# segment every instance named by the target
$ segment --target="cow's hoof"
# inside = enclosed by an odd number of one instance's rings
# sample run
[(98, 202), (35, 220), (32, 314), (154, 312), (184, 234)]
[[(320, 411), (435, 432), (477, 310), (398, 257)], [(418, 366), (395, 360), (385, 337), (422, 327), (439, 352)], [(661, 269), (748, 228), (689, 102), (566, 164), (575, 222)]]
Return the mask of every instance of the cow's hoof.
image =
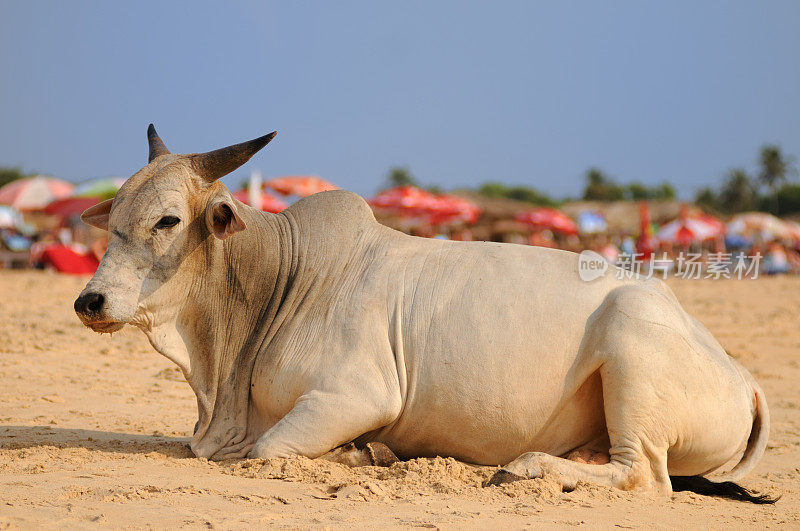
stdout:
[(521, 480), (528, 479), (523, 476), (518, 475), (503, 469), (499, 469), (490, 479), (483, 484), (483, 487), (496, 486)]
[(400, 460), (397, 457), (385, 444), (378, 442), (371, 442), (366, 444), (366, 449), (369, 454), (373, 466), (384, 467), (388, 467)]

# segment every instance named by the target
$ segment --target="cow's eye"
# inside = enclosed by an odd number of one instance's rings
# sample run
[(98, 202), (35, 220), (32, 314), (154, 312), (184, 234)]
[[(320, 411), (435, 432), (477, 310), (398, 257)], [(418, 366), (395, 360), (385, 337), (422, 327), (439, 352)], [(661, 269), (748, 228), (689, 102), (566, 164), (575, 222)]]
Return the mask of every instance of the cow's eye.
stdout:
[(158, 221), (154, 227), (154, 229), (160, 229), (169, 228), (177, 225), (180, 221), (179, 217), (168, 215), (163, 217)]

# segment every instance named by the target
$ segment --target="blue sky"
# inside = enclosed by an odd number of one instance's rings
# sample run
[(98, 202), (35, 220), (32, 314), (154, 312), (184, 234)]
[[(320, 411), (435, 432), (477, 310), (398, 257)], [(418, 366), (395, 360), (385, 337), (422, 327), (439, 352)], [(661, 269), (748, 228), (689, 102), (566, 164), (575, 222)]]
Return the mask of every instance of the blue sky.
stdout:
[(740, 165), (754, 171), (759, 147), (766, 142), (779, 143), (788, 154), (800, 155), (800, 3), (787, 1), (607, 2), (423, 2), (78, 2), (0, 0), (0, 163), (53, 174), (75, 181), (105, 175), (129, 176), (146, 162), (145, 128), (151, 120), (174, 152), (206, 151), (277, 130), (280, 134), (260, 155), (224, 182), (234, 186), (254, 167), (268, 176), (312, 173), (363, 194), (374, 194), (392, 165), (408, 165), (419, 180), (451, 189), (491, 180), (530, 185), (556, 196), (579, 195), (587, 166), (598, 166), (620, 181), (673, 182), (682, 197), (691, 197), (699, 186), (718, 183), (727, 169)]

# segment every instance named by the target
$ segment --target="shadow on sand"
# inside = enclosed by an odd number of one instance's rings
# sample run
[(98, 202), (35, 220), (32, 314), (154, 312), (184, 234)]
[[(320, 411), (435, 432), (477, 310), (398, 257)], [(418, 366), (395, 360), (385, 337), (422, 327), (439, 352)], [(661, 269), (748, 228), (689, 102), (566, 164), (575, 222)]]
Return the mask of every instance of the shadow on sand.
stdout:
[(0, 450), (46, 447), (71, 448), (82, 448), (105, 452), (133, 454), (146, 454), (155, 452), (172, 458), (190, 458), (194, 457), (188, 445), (190, 439), (186, 437), (178, 437), (110, 432), (93, 430), (36, 425), (25, 426), (15, 425), (0, 425)]

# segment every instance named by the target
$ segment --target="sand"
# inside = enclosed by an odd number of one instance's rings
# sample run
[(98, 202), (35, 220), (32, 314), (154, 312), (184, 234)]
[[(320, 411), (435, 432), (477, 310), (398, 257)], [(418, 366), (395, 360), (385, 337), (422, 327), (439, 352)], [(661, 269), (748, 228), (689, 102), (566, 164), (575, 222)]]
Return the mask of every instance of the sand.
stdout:
[(772, 434), (765, 458), (742, 483), (755, 489), (784, 495), (774, 506), (760, 506), (678, 492), (670, 498), (585, 485), (567, 493), (545, 478), (485, 489), (479, 485), (494, 470), (440, 458), (414, 460), (385, 469), (370, 467), (351, 469), (332, 463), (298, 458), (287, 460), (246, 460), (215, 463), (193, 457), (186, 445), (197, 415), (194, 396), (178, 370), (152, 350), (141, 332), (129, 327), (113, 336), (94, 334), (80, 324), (71, 305), (87, 279), (37, 272), (0, 271), (0, 528), (63, 527), (247, 528), (255, 525), (297, 528), (427, 527), (432, 528), (520, 528), (534, 525), (637, 528), (736, 528), (800, 526), (800, 281), (794, 278), (766, 278), (757, 280), (669, 281), (684, 306), (708, 326), (728, 351), (750, 369), (766, 391), (772, 415)]

